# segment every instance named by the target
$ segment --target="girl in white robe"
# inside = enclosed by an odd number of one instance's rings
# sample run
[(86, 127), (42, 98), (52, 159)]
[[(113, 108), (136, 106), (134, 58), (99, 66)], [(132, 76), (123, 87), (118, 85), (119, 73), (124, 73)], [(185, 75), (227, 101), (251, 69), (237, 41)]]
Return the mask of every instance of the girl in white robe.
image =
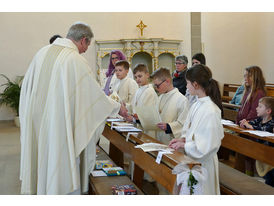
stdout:
[(221, 141), (224, 136), (223, 127), (221, 123), (221, 97), (218, 84), (212, 77), (211, 71), (204, 65), (195, 65), (188, 70), (186, 75), (187, 83), (187, 87), (191, 95), (197, 95), (198, 99), (191, 107), (182, 131), (182, 137), (179, 139), (174, 139), (170, 142), (169, 146), (174, 149), (184, 148), (185, 154), (200, 162), (207, 171), (207, 176), (203, 185), (203, 194), (209, 195), (220, 194), (219, 183), (219, 176), (217, 152), (221, 144)]

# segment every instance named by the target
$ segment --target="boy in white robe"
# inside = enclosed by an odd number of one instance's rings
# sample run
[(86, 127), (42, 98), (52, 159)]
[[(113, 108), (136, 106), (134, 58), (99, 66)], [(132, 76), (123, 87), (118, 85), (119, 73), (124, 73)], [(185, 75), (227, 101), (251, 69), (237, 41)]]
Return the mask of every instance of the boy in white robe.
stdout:
[[(155, 91), (152, 85), (150, 83), (149, 85), (149, 80), (150, 76), (146, 65), (144, 64), (137, 64), (134, 69), (133, 72), (136, 81), (139, 86), (139, 88), (135, 94), (134, 98), (132, 100), (130, 110), (129, 112), (133, 115), (129, 115), (126, 119), (127, 121), (137, 123), (135, 122), (140, 123), (138, 116), (135, 109), (136, 107), (149, 106), (155, 106), (158, 100), (158, 96)], [(150, 136), (155, 138), (156, 136), (155, 131), (144, 131), (144, 133), (149, 135)]]
[(160, 68), (154, 72), (153, 71), (152, 77), (155, 88), (160, 94), (156, 107), (157, 105), (162, 122), (156, 124), (161, 131), (157, 131), (157, 139), (163, 143), (168, 145), (171, 139), (175, 138), (179, 138), (181, 135), (181, 131), (183, 127), (189, 108), (188, 100), (184, 95), (180, 93), (178, 89), (173, 87), (172, 78), (170, 72), (167, 68)]
[(21, 90), (19, 110), (20, 114), (21, 155), (20, 170), (21, 190), (21, 194), (46, 194), (57, 195), (88, 193), (88, 177), (95, 164), (96, 150), (96, 144), (100, 134), (103, 130), (106, 118), (111, 115), (115, 115), (119, 112), (120, 105), (106, 96), (101, 90), (86, 60), (80, 54), (87, 50), (93, 36), (93, 33), (88, 25), (81, 23), (76, 23), (70, 28), (66, 38), (59, 38), (55, 40), (53, 44), (44, 47), (40, 49), (33, 59), (24, 78)]
[(221, 123), (221, 112), (220, 108), (222, 108), (221, 97), (218, 84), (212, 77), (211, 71), (204, 65), (195, 65), (188, 70), (186, 75), (187, 87), (191, 95), (197, 95), (198, 99), (191, 107), (184, 126), (182, 132), (181, 138), (172, 140), (169, 145), (171, 148), (175, 149), (184, 148), (184, 150), (187, 155), (201, 163), (203, 167), (207, 170), (207, 176), (205, 177), (205, 181), (202, 188), (203, 194), (209, 195), (220, 194), (219, 181), (219, 175), (217, 151), (218, 151), (221, 144), (221, 141), (224, 136), (223, 127)]
[[(105, 94), (109, 96), (110, 94), (113, 90), (114, 84), (115, 86), (117, 82), (117, 78), (115, 72), (115, 66), (116, 62), (122, 60), (126, 60), (126, 56), (124, 55), (122, 51), (118, 50), (113, 50), (110, 52), (110, 56), (108, 68), (107, 72), (105, 72), (100, 76), (103, 76), (101, 81)], [(131, 69), (129, 67), (129, 71), (127, 75), (128, 77), (133, 79), (133, 73)]]
[(115, 73), (117, 77), (117, 84), (115, 84), (113, 88), (113, 92), (116, 91), (121, 101), (127, 105), (125, 106), (129, 109), (133, 98), (138, 88), (138, 84), (133, 79), (128, 77), (127, 75), (129, 70), (129, 64), (126, 60), (122, 60), (115, 63)]

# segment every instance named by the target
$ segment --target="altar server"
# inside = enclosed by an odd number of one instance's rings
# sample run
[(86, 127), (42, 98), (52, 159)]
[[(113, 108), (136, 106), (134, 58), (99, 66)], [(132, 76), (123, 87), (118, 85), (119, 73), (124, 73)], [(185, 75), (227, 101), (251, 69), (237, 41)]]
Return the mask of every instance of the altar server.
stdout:
[(198, 99), (191, 107), (182, 131), (181, 138), (172, 140), (169, 145), (171, 148), (175, 149), (184, 148), (185, 154), (200, 162), (207, 171), (207, 176), (203, 186), (203, 194), (209, 195), (220, 194), (219, 181), (219, 176), (217, 152), (221, 144), (221, 141), (224, 136), (223, 127), (221, 123), (221, 110), (222, 108), (220, 91), (217, 82), (212, 77), (211, 72), (207, 66), (201, 64), (192, 66), (186, 73), (187, 87), (191, 95), (197, 95)]
[(127, 75), (129, 71), (129, 64), (126, 60), (122, 60), (115, 63), (115, 73), (117, 77), (118, 82), (114, 85), (113, 90), (113, 92), (116, 91), (121, 101), (126, 104), (127, 108), (129, 108), (133, 98), (138, 88), (138, 84), (131, 78), (127, 76)]
[[(118, 80), (117, 77), (115, 73), (115, 66), (116, 62), (122, 60), (126, 60), (126, 56), (119, 50), (112, 50), (110, 54), (108, 69), (105, 75), (105, 77), (103, 77), (102, 84), (104, 88), (105, 89), (103, 89), (106, 95), (110, 95), (112, 93), (113, 89), (113, 87), (119, 82), (119, 78)], [(133, 73), (129, 67), (129, 70), (127, 74), (128, 77), (133, 79)]]
[(181, 135), (181, 131), (188, 113), (189, 107), (188, 100), (184, 95), (180, 93), (178, 89), (173, 86), (172, 82), (172, 78), (169, 69), (165, 68), (159, 68), (151, 74), (155, 88), (160, 94), (156, 107), (157, 106), (162, 122), (158, 123), (157, 125), (161, 131), (157, 131), (157, 139), (163, 143), (168, 144), (171, 139), (175, 138), (179, 138)]
[[(155, 91), (153, 87), (149, 82), (150, 75), (149, 74), (147, 66), (144, 64), (137, 64), (134, 69), (133, 72), (136, 81), (140, 88), (136, 91), (135, 95), (132, 100), (131, 105), (130, 111), (131, 115), (129, 115), (126, 119), (131, 122), (136, 122), (140, 123), (138, 120), (138, 116), (135, 109), (136, 107), (149, 106), (155, 106), (157, 102), (158, 98), (158, 96)], [(155, 131), (144, 131), (144, 133), (145, 133), (152, 137), (156, 137)]]

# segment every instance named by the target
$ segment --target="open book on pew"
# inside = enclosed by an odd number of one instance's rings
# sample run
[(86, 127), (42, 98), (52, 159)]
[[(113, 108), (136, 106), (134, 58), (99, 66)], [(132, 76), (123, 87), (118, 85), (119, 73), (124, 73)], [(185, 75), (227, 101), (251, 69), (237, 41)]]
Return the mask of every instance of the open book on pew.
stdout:
[(144, 152), (159, 151), (171, 152), (175, 150), (170, 148), (167, 145), (155, 143), (146, 143), (139, 145), (135, 146), (135, 148), (139, 148), (143, 150)]

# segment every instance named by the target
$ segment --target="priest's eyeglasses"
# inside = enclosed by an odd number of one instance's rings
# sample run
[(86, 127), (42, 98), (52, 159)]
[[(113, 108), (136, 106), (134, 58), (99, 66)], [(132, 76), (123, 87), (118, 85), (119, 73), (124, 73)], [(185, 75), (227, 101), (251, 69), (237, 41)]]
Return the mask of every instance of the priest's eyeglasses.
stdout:
[(155, 86), (158, 90), (159, 88), (166, 80), (163, 80), (162, 82), (158, 84), (154, 84), (154, 88)]

